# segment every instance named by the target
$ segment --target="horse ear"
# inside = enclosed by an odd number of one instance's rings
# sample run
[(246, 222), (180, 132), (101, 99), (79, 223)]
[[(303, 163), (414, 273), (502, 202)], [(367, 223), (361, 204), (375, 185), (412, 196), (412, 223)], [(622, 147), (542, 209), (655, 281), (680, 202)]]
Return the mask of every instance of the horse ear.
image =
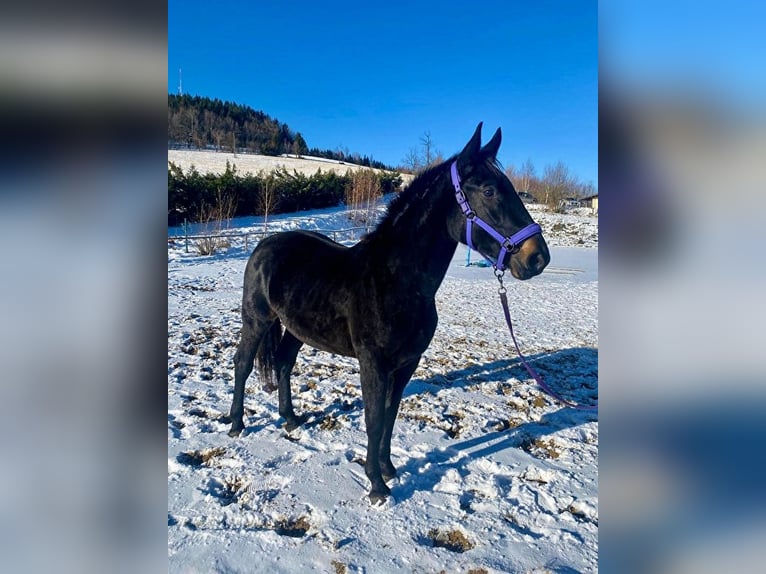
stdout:
[(497, 130), (491, 139), (481, 150), (482, 155), (488, 157), (495, 158), (501, 143), (502, 136), (501, 132), (501, 128), (499, 126)]
[(472, 137), (466, 145), (459, 155), (463, 158), (471, 158), (476, 157), (481, 150), (481, 131), (483, 123), (480, 121)]

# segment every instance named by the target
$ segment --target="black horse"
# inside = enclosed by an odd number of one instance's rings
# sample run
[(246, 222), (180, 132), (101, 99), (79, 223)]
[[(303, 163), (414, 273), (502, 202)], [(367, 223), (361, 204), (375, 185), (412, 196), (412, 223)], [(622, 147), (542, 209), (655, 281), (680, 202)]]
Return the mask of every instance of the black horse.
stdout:
[[(242, 309), (242, 333), (235, 359), (235, 385), (231, 412), (231, 436), (238, 436), (243, 429), (245, 383), (256, 359), (263, 384), (273, 388), (276, 375), (280, 413), (289, 432), (307, 420), (293, 411), (289, 378), (299, 350), (304, 343), (321, 350), (358, 358), (368, 441), (365, 471), (371, 483), (370, 498), (373, 504), (384, 501), (391, 491), (385, 483), (397, 475), (390, 457), (390, 441), (402, 394), (434, 334), (438, 319), (434, 299), (459, 242), (467, 243), (501, 268), (509, 267), (514, 277), (525, 280), (541, 273), (550, 260), (548, 247), (507, 177), (500, 170), (495, 157), (501, 142), (501, 129), (481, 148), (481, 122), (465, 148), (457, 155), (419, 175), (400, 195), (391, 201), (388, 212), (377, 228), (349, 249), (321, 235), (303, 231), (282, 232), (266, 238), (257, 246), (246, 265)], [(533, 229), (522, 238), (519, 230)], [(482, 228), (471, 231), (471, 222)]]

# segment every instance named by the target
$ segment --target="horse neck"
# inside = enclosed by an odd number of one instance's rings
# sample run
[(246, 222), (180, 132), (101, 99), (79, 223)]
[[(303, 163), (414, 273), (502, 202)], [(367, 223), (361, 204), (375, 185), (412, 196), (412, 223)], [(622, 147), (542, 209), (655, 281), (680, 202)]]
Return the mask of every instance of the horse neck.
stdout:
[(409, 194), (385, 219), (381, 225), (369, 238), (377, 260), (384, 259), (384, 263), (401, 284), (415, 292), (432, 297), (441, 283), (453, 257), (457, 244), (447, 233), (447, 214), (449, 210), (449, 185), (438, 173), (422, 182), (412, 182), (419, 187), (401, 192)]

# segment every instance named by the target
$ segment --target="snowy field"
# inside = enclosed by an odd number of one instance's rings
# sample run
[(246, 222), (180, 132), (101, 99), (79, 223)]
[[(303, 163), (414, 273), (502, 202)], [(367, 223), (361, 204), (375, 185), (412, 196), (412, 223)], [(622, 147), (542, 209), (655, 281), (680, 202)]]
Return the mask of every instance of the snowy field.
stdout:
[[(312, 175), (320, 169), (324, 172), (333, 171), (341, 175), (346, 174), (349, 170), (364, 169), (371, 169), (351, 163), (310, 156), (293, 157), (285, 156), (270, 156), (250, 154), (196, 150), (168, 150), (168, 161), (182, 167), (186, 172), (193, 164), (200, 173), (224, 173), (227, 161), (231, 164), (236, 166), (238, 172), (242, 174), (250, 173), (255, 174), (262, 170), (267, 173), (277, 169), (284, 168), (289, 172), (296, 170), (307, 175)], [(402, 174), (403, 181), (408, 182), (414, 177), (407, 174)]]
[[(309, 423), (288, 435), (281, 427), (276, 395), (263, 392), (254, 373), (249, 380), (245, 400), (245, 430), (240, 438), (230, 439), (224, 417), (229, 411), (233, 387), (233, 359), (241, 323), (239, 312), (244, 267), (253, 245), (235, 237), (227, 250), (208, 257), (185, 252), (182, 239), (168, 245), (168, 540), (169, 572), (193, 572), (462, 573), (597, 572), (598, 545), (598, 415), (561, 406), (540, 392), (519, 363), (504, 323), (491, 269), (466, 265), (466, 249), (460, 245), (436, 299), (441, 322), (405, 394), (392, 440), (392, 458), (400, 473), (385, 506), (372, 509), (367, 498), (369, 485), (362, 466), (366, 443), (357, 361), (302, 347), (293, 375), (295, 411), (310, 413)], [(531, 209), (552, 248), (552, 262), (542, 275), (525, 282), (506, 280), (514, 325), (522, 350), (550, 385), (572, 401), (591, 404), (597, 400), (598, 222), (585, 211), (562, 216)], [(352, 226), (345, 211), (334, 209), (269, 218), (269, 229), (338, 229)], [(260, 231), (259, 217), (232, 221), (231, 231)]]

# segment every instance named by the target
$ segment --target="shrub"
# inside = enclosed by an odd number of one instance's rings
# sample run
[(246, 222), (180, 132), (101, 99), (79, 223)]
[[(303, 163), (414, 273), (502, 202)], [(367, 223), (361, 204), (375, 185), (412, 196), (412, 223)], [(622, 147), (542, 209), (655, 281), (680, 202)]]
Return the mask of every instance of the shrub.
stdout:
[[(295, 171), (289, 172), (283, 168), (269, 173), (239, 174), (234, 165), (229, 165), (223, 174), (200, 174), (193, 165), (187, 172), (170, 162), (168, 170), (168, 226), (180, 225), (184, 220), (207, 223), (210, 219), (209, 206), (216, 206), (222, 195), (227, 201), (225, 217), (213, 217), (212, 221), (228, 219), (235, 216), (263, 215), (267, 202), (269, 214), (284, 213), (337, 206), (345, 200), (347, 187), (352, 184), (355, 171), (345, 175), (320, 170), (310, 176)], [(403, 181), (398, 173), (368, 171), (375, 180), (379, 195), (398, 191)], [(264, 188), (274, 195), (271, 201), (264, 202), (262, 196)]]

